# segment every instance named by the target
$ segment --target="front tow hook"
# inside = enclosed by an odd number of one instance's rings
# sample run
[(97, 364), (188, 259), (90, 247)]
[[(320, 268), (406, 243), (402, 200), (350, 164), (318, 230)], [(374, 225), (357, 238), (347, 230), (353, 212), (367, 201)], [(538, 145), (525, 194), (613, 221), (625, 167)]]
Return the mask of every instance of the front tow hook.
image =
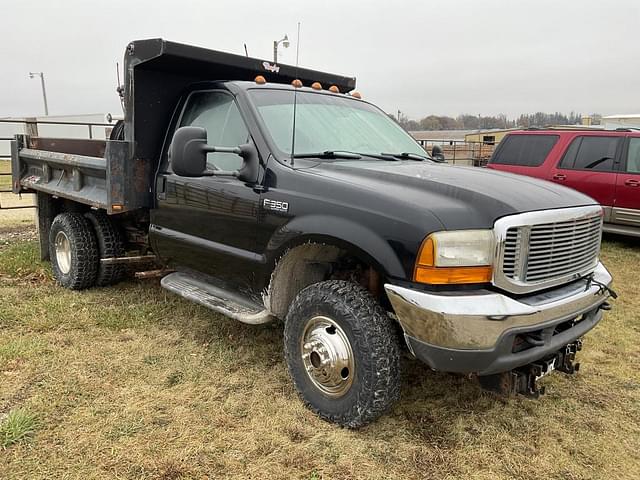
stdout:
[(606, 301), (599, 306), (599, 310), (600, 309), (604, 311), (609, 311), (612, 309), (612, 305)]
[(478, 377), (481, 387), (492, 392), (507, 396), (513, 396), (517, 394), (536, 399), (545, 394), (545, 386), (538, 386), (538, 380), (556, 370), (569, 375), (576, 373), (580, 368), (580, 363), (575, 362), (576, 355), (582, 348), (582, 340), (578, 339), (565, 346), (554, 354), (526, 365), (507, 372), (491, 375)]

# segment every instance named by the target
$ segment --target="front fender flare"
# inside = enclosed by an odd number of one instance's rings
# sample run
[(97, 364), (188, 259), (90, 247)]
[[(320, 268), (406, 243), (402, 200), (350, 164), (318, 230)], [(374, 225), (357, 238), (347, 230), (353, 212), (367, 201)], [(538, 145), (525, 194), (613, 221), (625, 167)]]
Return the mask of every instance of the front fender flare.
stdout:
[(335, 216), (319, 214), (313, 214), (295, 218), (274, 232), (267, 246), (267, 264), (274, 265), (280, 256), (288, 249), (307, 242), (314, 242), (332, 244), (350, 251), (376, 267), (383, 273), (390, 277), (405, 278), (406, 274), (398, 255), (386, 240), (373, 230), (361, 224)]

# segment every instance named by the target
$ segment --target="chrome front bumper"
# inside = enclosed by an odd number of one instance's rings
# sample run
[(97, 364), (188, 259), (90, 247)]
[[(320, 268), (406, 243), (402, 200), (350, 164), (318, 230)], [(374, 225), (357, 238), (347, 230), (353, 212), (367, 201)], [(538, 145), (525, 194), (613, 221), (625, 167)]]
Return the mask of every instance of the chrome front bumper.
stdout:
[[(467, 371), (470, 366), (459, 364), (454, 357), (458, 354), (467, 358), (472, 364), (474, 358), (486, 357), (484, 370), (514, 365), (537, 352), (542, 355), (560, 340), (573, 341), (598, 323), (601, 317), (600, 307), (609, 297), (608, 291), (597, 284), (610, 285), (612, 277), (600, 262), (593, 273), (593, 283), (585, 279), (551, 290), (526, 296), (512, 297), (504, 294), (486, 290), (475, 292), (429, 292), (406, 288), (385, 283), (385, 289), (411, 349), (416, 345), (423, 349), (436, 351), (437, 355), (428, 354), (425, 360), (435, 369), (453, 371)], [(513, 340), (518, 333), (544, 330), (548, 331), (547, 348), (537, 347), (520, 356), (520, 361), (516, 357), (502, 358), (512, 354)], [(581, 316), (585, 318), (555, 338), (551, 338), (554, 326)], [(439, 359), (451, 358), (443, 367), (435, 357)], [(479, 368), (468, 371), (483, 371)]]

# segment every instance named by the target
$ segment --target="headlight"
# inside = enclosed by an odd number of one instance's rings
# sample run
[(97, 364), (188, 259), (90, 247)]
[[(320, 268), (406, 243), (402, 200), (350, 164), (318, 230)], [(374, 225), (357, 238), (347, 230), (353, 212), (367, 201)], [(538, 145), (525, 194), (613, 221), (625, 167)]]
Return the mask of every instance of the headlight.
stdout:
[(453, 284), (486, 283), (491, 281), (494, 240), (493, 230), (462, 230), (460, 231), (446, 231), (433, 233), (424, 240), (419, 251), (414, 271), (414, 281), (422, 283), (435, 284)]

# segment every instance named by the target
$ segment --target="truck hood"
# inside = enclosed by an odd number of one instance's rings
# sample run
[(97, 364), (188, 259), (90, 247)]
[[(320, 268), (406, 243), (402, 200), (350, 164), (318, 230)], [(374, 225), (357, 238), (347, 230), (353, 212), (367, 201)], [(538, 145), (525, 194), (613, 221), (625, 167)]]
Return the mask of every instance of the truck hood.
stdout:
[[(415, 210), (427, 210), (439, 219), (446, 229), (492, 228), (494, 221), (506, 215), (537, 210), (563, 208), (597, 204), (595, 200), (574, 190), (546, 181), (524, 176), (482, 168), (454, 166), (429, 162), (405, 161), (355, 161), (320, 162), (307, 171), (337, 181), (349, 183), (372, 194), (390, 197), (390, 205), (396, 206), (398, 201), (406, 203), (410, 214), (416, 214)], [(403, 213), (395, 212), (399, 217)]]

